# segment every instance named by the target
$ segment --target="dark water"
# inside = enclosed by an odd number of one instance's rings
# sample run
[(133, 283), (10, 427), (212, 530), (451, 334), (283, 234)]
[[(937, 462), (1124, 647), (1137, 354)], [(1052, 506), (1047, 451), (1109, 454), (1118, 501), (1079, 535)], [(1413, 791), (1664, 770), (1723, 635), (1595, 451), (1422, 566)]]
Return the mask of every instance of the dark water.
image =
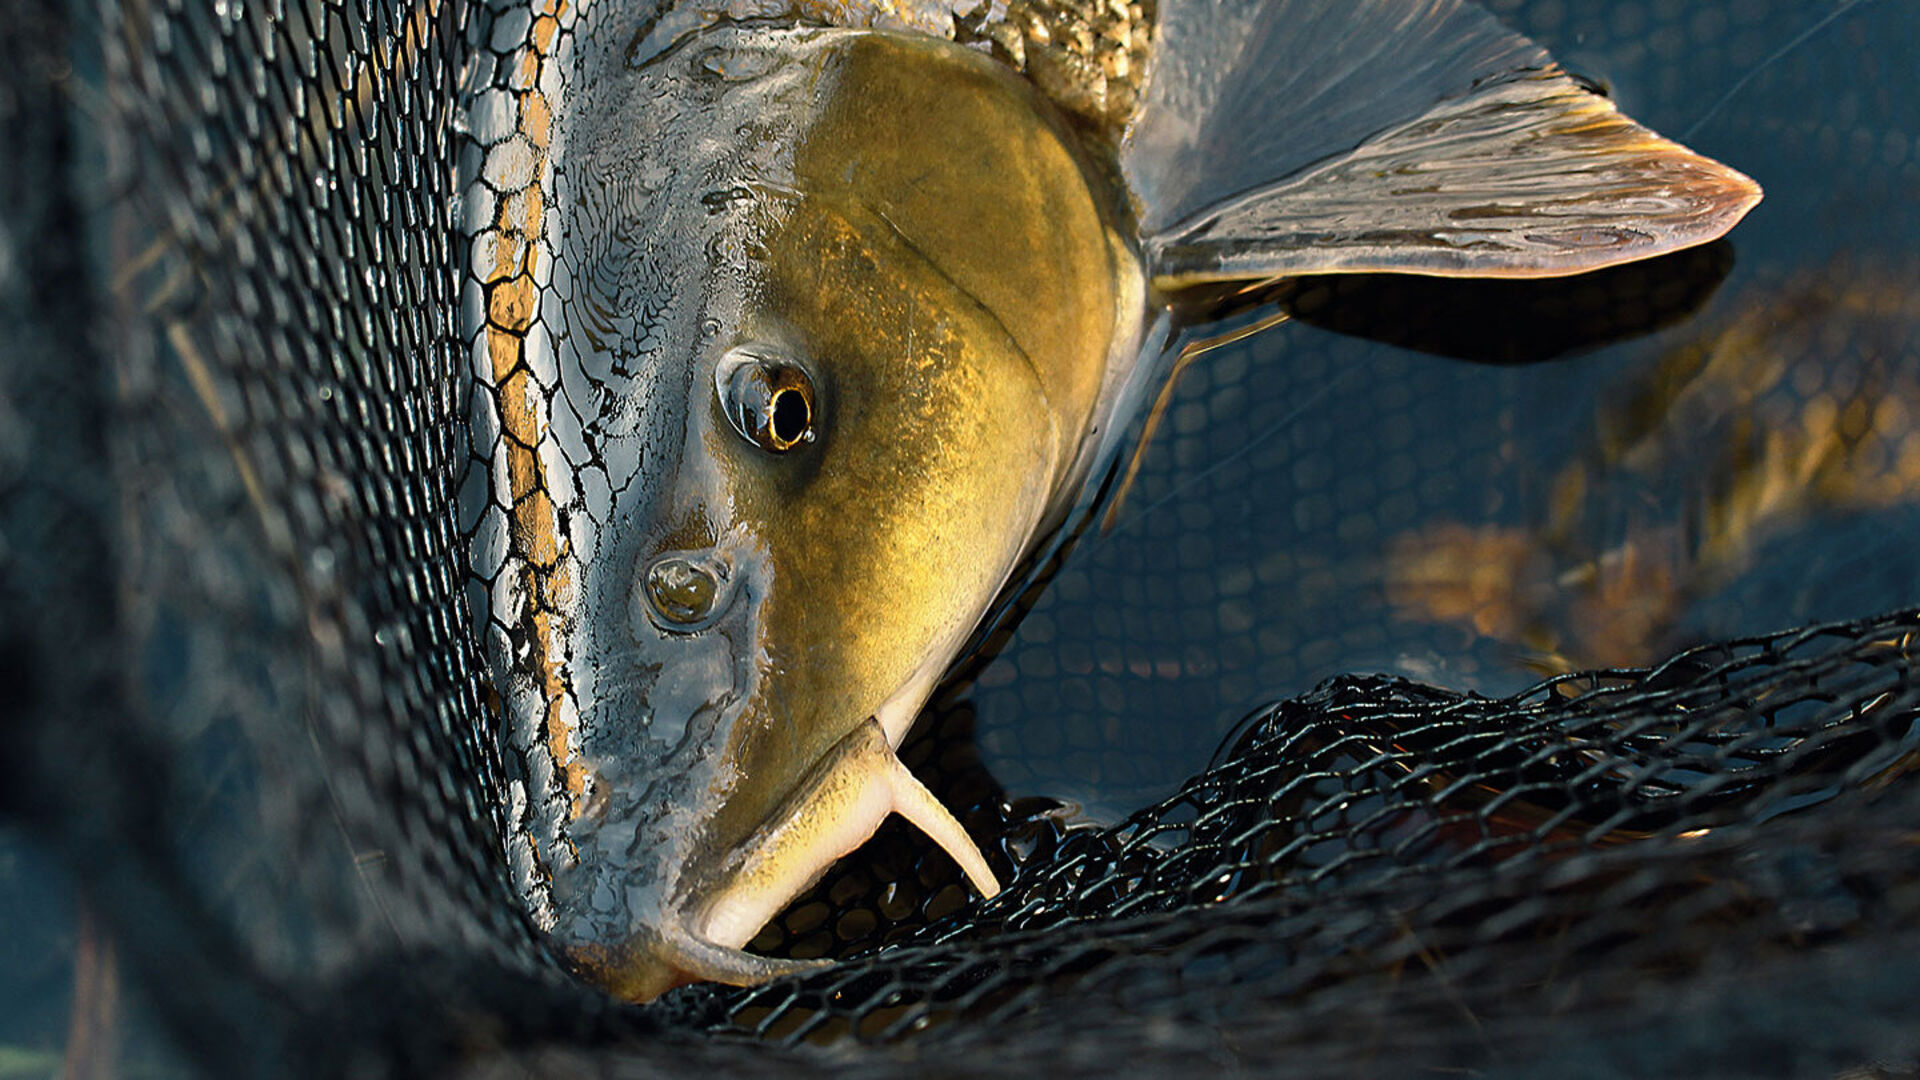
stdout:
[[(1103, 820), (1165, 794), (1204, 765), (1225, 732), (1252, 707), (1342, 672), (1389, 671), (1452, 687), (1506, 694), (1560, 669), (1648, 662), (1688, 643), (1920, 603), (1920, 551), (1911, 542), (1920, 487), (1920, 252), (1920, 7), (1904, 2), (1563, 3), (1508, 0), (1493, 7), (1645, 123), (1755, 177), (1767, 198), (1723, 248), (1560, 285), (1404, 286), (1390, 282), (1334, 283), (1298, 300), (1309, 316), (1207, 356), (1188, 371), (1112, 531), (1089, 536), (970, 695), (988, 768), (1015, 794), (1065, 796)], [(1427, 352), (1330, 333), (1328, 324)]]

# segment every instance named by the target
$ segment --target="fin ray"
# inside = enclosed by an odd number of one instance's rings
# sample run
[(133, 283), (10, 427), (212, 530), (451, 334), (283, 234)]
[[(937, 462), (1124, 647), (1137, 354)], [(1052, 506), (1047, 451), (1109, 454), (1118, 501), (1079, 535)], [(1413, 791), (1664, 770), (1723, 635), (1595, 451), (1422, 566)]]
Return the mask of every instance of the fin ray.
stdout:
[(1334, 272), (1394, 272), (1466, 277), (1534, 277), (1570, 274), (1677, 250), (1722, 236), (1759, 201), (1760, 188), (1745, 176), (1653, 134), (1574, 82), (1537, 46), (1465, 0), (1162, 0), (1155, 69), (1120, 150), (1155, 284), (1164, 292), (1201, 284)]
[(1137, 207), (1142, 234), (1152, 235), (1217, 202), (1245, 193), (1351, 149), (1373, 135), (1414, 118), (1436, 102), (1465, 94), (1486, 79), (1520, 70), (1544, 68), (1551, 60), (1539, 46), (1506, 29), (1484, 10), (1457, 0), (1161, 0), (1153, 65), (1140, 107), (1121, 144), (1121, 170), (1142, 204)]
[(1270, 187), (1215, 205), (1147, 241), (1157, 286), (1171, 290), (1200, 283), (1334, 272), (1398, 272), (1467, 277), (1540, 277), (1580, 272), (1669, 252), (1719, 238), (1759, 202), (1760, 190), (1748, 177), (1653, 134), (1555, 70), (1492, 83), (1465, 97), (1440, 103), (1420, 117)]

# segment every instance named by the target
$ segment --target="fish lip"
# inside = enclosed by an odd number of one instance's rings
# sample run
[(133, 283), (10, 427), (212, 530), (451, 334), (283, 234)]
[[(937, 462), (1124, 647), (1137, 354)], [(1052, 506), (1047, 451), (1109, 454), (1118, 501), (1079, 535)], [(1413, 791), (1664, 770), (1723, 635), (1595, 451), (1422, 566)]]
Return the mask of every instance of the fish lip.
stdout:
[(772, 812), (747, 839), (716, 855), (680, 864), (616, 944), (582, 943), (565, 949), (574, 966), (611, 993), (642, 1002), (683, 983), (706, 980), (742, 986), (815, 970), (829, 962), (771, 958), (744, 951), (760, 930), (840, 859), (863, 844), (890, 814), (899, 813), (952, 856), (983, 896), (995, 896), (1000, 887), (976, 845), (947, 810), (901, 764), (878, 721), (870, 716), (840, 739), (805, 770)]
[(782, 977), (800, 975), (830, 966), (830, 961), (767, 957), (713, 943), (696, 934), (681, 919), (673, 918), (659, 924), (643, 926), (613, 946), (594, 944), (567, 946), (563, 951), (570, 966), (613, 996), (637, 1003), (646, 1003), (679, 986), (705, 981), (748, 987)]
[[(763, 918), (749, 930), (715, 939), (712, 931), (718, 915), (737, 908), (741, 893), (774, 909), (769, 920), (838, 860), (826, 859), (788, 896), (740, 887), (741, 871), (754, 863), (754, 854), (768, 832), (791, 820), (797, 808), (804, 808), (807, 790), (823, 771), (830, 771), (838, 743), (804, 768), (769, 816), (744, 839), (718, 852), (690, 851), (658, 886), (658, 899), (633, 912), (633, 921), (623, 938), (563, 943), (561, 951), (572, 968), (613, 996), (643, 1004), (679, 986), (705, 981), (743, 987), (831, 966), (832, 961), (768, 957), (746, 951), (744, 946), (768, 920)], [(690, 836), (700, 831), (699, 823), (682, 823)]]
[(750, 930), (714, 936), (715, 926), (729, 922), (721, 917), (742, 892), (763, 898), (774, 894), (764, 889), (756, 893), (742, 883), (766, 849), (768, 838), (805, 812), (809, 792), (818, 787), (823, 774), (830, 773), (844, 743), (844, 739), (820, 753), (800, 771), (765, 819), (761, 820), (745, 838), (709, 856), (691, 858), (676, 869), (674, 881), (668, 886), (669, 901), (663, 906), (665, 925), (671, 928), (662, 944), (690, 950), (690, 959), (713, 959), (710, 950), (724, 950), (750, 957), (741, 949), (769, 919), (818, 880), (840, 856), (823, 860), (786, 897), (771, 904), (775, 909)]

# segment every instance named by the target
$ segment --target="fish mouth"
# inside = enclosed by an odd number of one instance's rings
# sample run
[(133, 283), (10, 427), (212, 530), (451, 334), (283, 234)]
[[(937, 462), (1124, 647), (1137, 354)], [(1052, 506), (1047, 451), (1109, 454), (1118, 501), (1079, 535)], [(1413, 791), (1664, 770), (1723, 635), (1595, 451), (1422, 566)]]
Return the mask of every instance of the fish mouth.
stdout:
[(569, 947), (569, 956), (585, 975), (616, 996), (643, 1003), (679, 985), (701, 981), (747, 986), (828, 966), (830, 961), (779, 959), (746, 952), (743, 947), (797, 895), (814, 883), (833, 863), (861, 846), (888, 816), (898, 813), (953, 858), (984, 899), (997, 895), (1001, 887), (978, 847), (948, 810), (900, 761), (879, 722), (870, 716), (817, 759), (765, 823), (704, 874), (694, 867), (680, 879), (699, 883), (679, 890), (657, 924), (638, 928), (626, 941), (612, 946), (591, 944)]

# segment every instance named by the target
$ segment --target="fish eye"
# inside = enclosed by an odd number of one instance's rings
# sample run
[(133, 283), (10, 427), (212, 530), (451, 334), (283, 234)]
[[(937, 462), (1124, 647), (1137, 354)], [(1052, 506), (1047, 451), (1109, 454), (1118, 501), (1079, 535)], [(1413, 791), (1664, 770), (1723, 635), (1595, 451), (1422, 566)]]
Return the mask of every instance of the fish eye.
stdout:
[(723, 411), (738, 432), (761, 449), (774, 453), (784, 453), (815, 438), (816, 396), (811, 379), (802, 368), (768, 349), (743, 345), (727, 352), (716, 371), (716, 387)]

